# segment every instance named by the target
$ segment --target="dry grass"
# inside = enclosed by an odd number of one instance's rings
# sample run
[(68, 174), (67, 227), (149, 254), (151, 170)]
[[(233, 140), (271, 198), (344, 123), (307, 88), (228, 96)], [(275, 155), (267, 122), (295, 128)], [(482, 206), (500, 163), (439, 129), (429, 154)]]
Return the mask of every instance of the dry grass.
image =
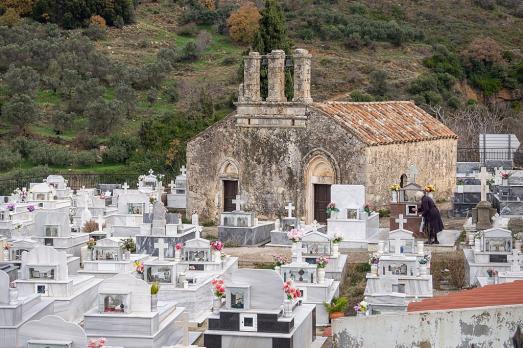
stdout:
[(465, 285), (465, 268), (466, 266), (464, 252), (460, 249), (459, 251), (451, 252), (432, 253), (431, 267), (431, 271), (433, 279), (433, 285), (434, 289), (447, 290), (444, 288), (448, 287), (452, 289), (462, 289)]

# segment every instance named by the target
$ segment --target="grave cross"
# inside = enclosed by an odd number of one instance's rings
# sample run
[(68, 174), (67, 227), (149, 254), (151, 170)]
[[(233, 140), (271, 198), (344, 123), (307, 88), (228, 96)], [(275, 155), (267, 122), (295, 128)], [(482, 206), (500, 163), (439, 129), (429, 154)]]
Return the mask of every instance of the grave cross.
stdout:
[(173, 180), (171, 180), (169, 185), (168, 185), (170, 188), (171, 193), (173, 193), (176, 186)]
[(236, 199), (234, 199), (233, 198), (232, 203), (236, 205), (235, 211), (241, 211), (241, 205), (246, 202), (241, 198), (241, 196), (240, 195), (236, 195)]
[(511, 271), (514, 272), (520, 272), (521, 270), (521, 264), (523, 261), (523, 254), (520, 253), (519, 250), (515, 249), (512, 250), (512, 255), (508, 255), (510, 256), (508, 257), (512, 262), (511, 267)]
[(151, 168), (148, 173), (150, 173), (148, 174), (152, 176), (154, 172)]
[(104, 220), (102, 214), (98, 215), (97, 223), (98, 225), (98, 232), (102, 232), (103, 230), (103, 226)]
[(403, 230), (404, 228), (404, 223), (407, 223), (407, 219), (404, 218), (403, 214), (399, 214), (398, 219), (395, 219), (395, 222), (399, 224), (399, 229)]
[(168, 244), (165, 244), (163, 238), (159, 238), (161, 239), (158, 239), (158, 243), (154, 243), (154, 247), (157, 248), (158, 248), (158, 259), (159, 261), (163, 261), (164, 259), (165, 249), (168, 248)]
[(307, 249), (297, 245), (294, 242), (293, 248), (294, 254), (296, 258), (296, 261), (298, 264), (303, 263), (303, 251), (307, 251)]
[(288, 211), (288, 218), (292, 218), (293, 217), (292, 215), (292, 211), (296, 210), (295, 209), (295, 208), (292, 204), (292, 202), (289, 202), (289, 203), (286, 207), (285, 209)]
[(185, 165), (184, 165), (180, 168), (180, 172), (182, 176), (186, 176), (186, 172), (187, 172)]
[(124, 190), (124, 192), (127, 192), (127, 190), (129, 187), (128, 183), (126, 182), (125, 181), (122, 187)]
[(412, 164), (409, 166), (408, 173), (408, 177), (409, 183), (414, 183), (416, 182), (416, 178), (418, 174), (418, 171), (416, 166)]
[(476, 175), (476, 179), (480, 179), (481, 183), (481, 201), (486, 201), (487, 199), (487, 180), (491, 178), (491, 175), (487, 172), (486, 167), (481, 167), (481, 171), (480, 174)]
[(314, 220), (312, 223), (312, 230), (313, 232), (317, 232), (317, 231), (320, 226), (320, 224), (316, 221), (318, 220)]

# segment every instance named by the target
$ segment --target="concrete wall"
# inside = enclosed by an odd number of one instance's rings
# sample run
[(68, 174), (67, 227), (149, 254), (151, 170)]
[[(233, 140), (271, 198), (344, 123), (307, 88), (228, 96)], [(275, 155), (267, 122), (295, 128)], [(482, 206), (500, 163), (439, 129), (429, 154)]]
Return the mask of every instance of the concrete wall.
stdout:
[(353, 184), (365, 184), (365, 170), (364, 147), (362, 143), (331, 119), (307, 108), (308, 119), (305, 127), (243, 127), (235, 125), (235, 113), (200, 134), (187, 145), (187, 173), (188, 212), (196, 211), (205, 219), (216, 219), (223, 208), (223, 193), (221, 171), (224, 163), (229, 159), (238, 165), (239, 173), (239, 191), (248, 197), (249, 202), (245, 205), (245, 209), (256, 211), (260, 218), (274, 218), (276, 213), (285, 214), (284, 206), (289, 202), (297, 205), (296, 216), (305, 217), (305, 194), (304, 169), (314, 153), (326, 154), (336, 172), (336, 183)]
[(378, 206), (388, 204), (390, 197), (389, 186), (394, 183), (399, 183), (401, 175), (406, 174), (410, 165), (414, 164), (418, 170), (417, 183), (423, 187), (427, 184), (434, 184), (437, 190), (435, 196), (436, 200), (450, 201), (455, 185), (457, 142), (454, 138), (412, 143), (406, 143), (367, 147), (368, 166), (366, 183), (367, 201)]
[(377, 348), (384, 347), (408, 348), (412, 347), (435, 348), (470, 348), (473, 344), (477, 347), (513, 347), (512, 340), (519, 325), (523, 330), (523, 305), (509, 306), (488, 307), (466, 310), (457, 310), (435, 311), (423, 313), (405, 313), (394, 315), (380, 315), (365, 317), (347, 317), (334, 320), (333, 327), (334, 343), (335, 347), (370, 347)]

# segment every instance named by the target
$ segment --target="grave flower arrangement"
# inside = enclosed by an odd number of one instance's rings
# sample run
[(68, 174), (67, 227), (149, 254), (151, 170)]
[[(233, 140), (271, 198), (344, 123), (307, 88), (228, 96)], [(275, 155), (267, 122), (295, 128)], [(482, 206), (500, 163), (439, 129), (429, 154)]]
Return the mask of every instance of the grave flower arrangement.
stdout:
[(7, 203), (7, 209), (10, 211), (14, 211), (16, 207), (17, 206), (13, 203), (9, 203), (8, 205)]
[(498, 276), (498, 271), (493, 269), (489, 269), (488, 268), (487, 273), (489, 277), (494, 277)]
[(506, 172), (501, 172), (500, 174), (502, 179), (508, 179), (510, 177), (510, 173)]
[(369, 264), (371, 265), (375, 265), (379, 264), (379, 257), (375, 256), (377, 255), (372, 255), (369, 259)]
[(149, 202), (150, 204), (154, 204), (156, 202), (156, 198), (154, 196), (150, 196), (149, 198)]
[(273, 255), (274, 263), (275, 261), (276, 266), (281, 267), (283, 265), (288, 263), (288, 262), (287, 258), (281, 255)]
[(516, 241), (520, 241), (522, 238), (522, 234), (520, 233), (515, 233), (513, 236), (513, 237)]
[(210, 246), (212, 250), (221, 251), (223, 249), (224, 245), (224, 243), (219, 240), (217, 240), (210, 243)]
[(331, 202), (327, 205), (326, 210), (326, 211), (329, 216), (334, 212), (339, 212), (339, 210), (336, 206), (334, 202)]
[(373, 211), (370, 205), (371, 204), (365, 204), (364, 209), (363, 209), (368, 215), (369, 216), (371, 215)]
[(176, 243), (175, 248), (177, 250), (181, 250), (183, 248), (183, 244), (181, 243)]
[(101, 348), (105, 347), (106, 339), (104, 338), (100, 338), (96, 339), (90, 339), (88, 342), (87, 348)]
[(341, 234), (337, 233), (335, 233), (333, 239), (332, 238), (332, 243), (336, 244), (341, 243), (342, 239), (343, 241), (343, 236)]
[(212, 287), (213, 285), (213, 293), (216, 298), (220, 298), (220, 299), (225, 297), (224, 280), (220, 279), (213, 279), (211, 282)]
[(33, 205), (29, 205), (28, 204), (27, 209), (29, 212), (33, 212), (35, 210), (35, 206)]
[(135, 252), (136, 250), (136, 244), (134, 240), (130, 237), (129, 238), (123, 239), (122, 242), (121, 246), (122, 248), (123, 249), (130, 252)]
[(329, 262), (327, 258), (323, 256), (321, 256), (316, 260), (317, 268), (325, 268)]
[(289, 240), (291, 240), (295, 243), (300, 242), (304, 235), (304, 233), (303, 229), (295, 228), (294, 228), (287, 232), (287, 236)]
[(389, 191), (399, 191), (401, 188), (402, 187), (398, 184), (392, 184), (389, 189), (391, 190)]
[(287, 297), (287, 299), (292, 301), (293, 300), (298, 298), (300, 294), (300, 291), (292, 286), (292, 281), (290, 280), (288, 280), (284, 283), (283, 288), (283, 289)]
[(433, 184), (429, 184), (424, 187), (424, 191), (429, 193), (431, 192), (435, 192), (436, 190), (434, 185)]
[(366, 313), (368, 310), (368, 303), (364, 300), (360, 302), (355, 306), (353, 307), (357, 314), (358, 313)]
[(87, 246), (89, 250), (95, 249), (94, 248), (96, 244), (96, 240), (92, 238), (90, 238), (87, 242)]
[(429, 255), (425, 255), (419, 259), (418, 262), (421, 265), (425, 265), (429, 263), (430, 261), (430, 257)]
[(7, 243), (6, 243), (3, 249), (6, 250), (7, 250), (11, 249), (12, 245), (13, 244)]
[(144, 272), (144, 265), (142, 261), (137, 260), (137, 261), (134, 262), (135, 271), (139, 274), (143, 274)]

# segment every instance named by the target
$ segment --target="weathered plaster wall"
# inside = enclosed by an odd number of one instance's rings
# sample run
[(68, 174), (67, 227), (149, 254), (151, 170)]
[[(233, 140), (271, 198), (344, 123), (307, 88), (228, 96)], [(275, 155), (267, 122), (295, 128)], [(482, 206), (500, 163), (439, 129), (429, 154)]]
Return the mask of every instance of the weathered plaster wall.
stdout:
[(512, 340), (519, 325), (523, 330), (523, 305), (516, 306), (503, 306), (464, 310), (435, 311), (424, 313), (407, 313), (395, 315), (380, 315), (365, 317), (349, 317), (333, 320), (333, 331), (335, 347), (348, 347), (357, 348), (361, 347), (386, 348), (392, 347), (401, 348), (421, 347), (426, 348), (470, 348), (473, 344), (477, 347), (513, 347)]
[(416, 180), (418, 185), (434, 184), (437, 190), (435, 196), (436, 200), (442, 200), (449, 201), (455, 186), (457, 143), (456, 139), (442, 139), (430, 141), (367, 147), (368, 168), (367, 173), (367, 201), (377, 206), (386, 205), (390, 200), (389, 188), (392, 183), (399, 183), (402, 174), (407, 174), (408, 167), (413, 163), (417, 168), (419, 173)]
[(297, 205), (295, 213), (302, 218), (305, 214), (304, 169), (312, 153), (327, 153), (337, 171), (337, 183), (356, 184), (364, 184), (365, 175), (364, 145), (330, 118), (309, 109), (306, 127), (268, 128), (239, 127), (235, 125), (235, 114), (229, 115), (226, 119), (203, 132), (187, 145), (188, 189), (188, 212), (197, 211), (203, 218), (216, 219), (223, 208), (222, 187), (219, 170), (225, 160), (231, 159), (239, 164), (239, 193), (246, 195), (249, 201), (246, 205), (245, 209), (256, 211), (260, 218), (274, 218), (277, 213), (285, 214), (284, 206), (290, 201)]

